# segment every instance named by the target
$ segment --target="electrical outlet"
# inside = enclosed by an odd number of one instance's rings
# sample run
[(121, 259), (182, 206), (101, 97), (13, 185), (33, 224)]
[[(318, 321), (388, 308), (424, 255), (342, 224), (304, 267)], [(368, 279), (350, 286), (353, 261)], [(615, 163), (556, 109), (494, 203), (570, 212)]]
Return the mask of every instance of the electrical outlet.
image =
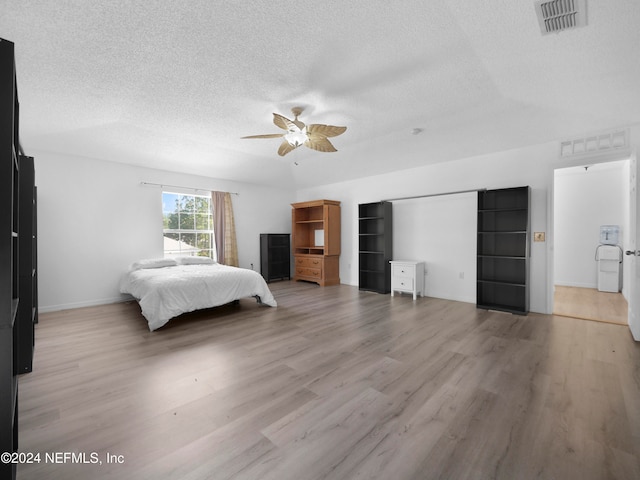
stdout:
[(462, 279), (464, 279), (464, 272), (460, 272), (459, 274), (459, 278)]

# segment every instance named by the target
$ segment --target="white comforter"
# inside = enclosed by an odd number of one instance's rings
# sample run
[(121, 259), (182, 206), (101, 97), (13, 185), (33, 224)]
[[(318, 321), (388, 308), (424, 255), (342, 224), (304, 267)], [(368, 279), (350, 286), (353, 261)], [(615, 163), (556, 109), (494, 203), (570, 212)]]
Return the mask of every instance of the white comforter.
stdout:
[(274, 307), (278, 305), (262, 276), (252, 270), (216, 264), (207, 265), (182, 265), (159, 268), (152, 268), (129, 271), (124, 277), (120, 286), (120, 292), (133, 295), (138, 301), (151, 331), (155, 330), (166, 324), (170, 319), (184, 313), (225, 304), (244, 297), (257, 296), (259, 302)]

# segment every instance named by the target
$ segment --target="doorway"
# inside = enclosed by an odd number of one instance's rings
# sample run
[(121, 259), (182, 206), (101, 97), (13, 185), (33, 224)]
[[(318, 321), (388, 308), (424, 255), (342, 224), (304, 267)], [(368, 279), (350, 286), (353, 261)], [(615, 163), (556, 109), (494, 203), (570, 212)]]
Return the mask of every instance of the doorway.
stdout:
[(624, 159), (562, 168), (554, 170), (554, 202), (553, 206), (554, 230), (553, 270), (554, 276), (553, 314), (628, 325), (628, 310), (626, 297), (628, 272), (621, 252), (620, 292), (606, 292), (598, 290), (598, 263), (596, 259), (596, 250), (600, 244), (600, 225), (616, 225), (620, 226), (619, 246), (622, 251), (628, 243), (630, 210), (629, 191), (629, 159)]

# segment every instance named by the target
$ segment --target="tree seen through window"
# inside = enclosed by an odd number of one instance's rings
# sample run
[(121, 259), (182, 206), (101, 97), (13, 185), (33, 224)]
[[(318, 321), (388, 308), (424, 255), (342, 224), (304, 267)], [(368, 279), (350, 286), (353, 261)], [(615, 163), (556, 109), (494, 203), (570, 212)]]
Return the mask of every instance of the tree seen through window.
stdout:
[(164, 257), (181, 256), (205, 256), (216, 260), (213, 232), (213, 222), (210, 197), (166, 192), (162, 192), (163, 216)]

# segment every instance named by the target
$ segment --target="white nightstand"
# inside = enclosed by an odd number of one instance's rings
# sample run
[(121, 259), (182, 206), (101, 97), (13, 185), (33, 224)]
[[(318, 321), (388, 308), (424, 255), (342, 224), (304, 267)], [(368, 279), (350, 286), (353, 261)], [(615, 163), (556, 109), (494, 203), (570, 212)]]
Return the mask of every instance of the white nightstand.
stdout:
[(394, 291), (412, 293), (414, 301), (418, 294), (424, 297), (424, 262), (410, 261), (390, 261), (391, 267), (391, 296), (394, 296)]

